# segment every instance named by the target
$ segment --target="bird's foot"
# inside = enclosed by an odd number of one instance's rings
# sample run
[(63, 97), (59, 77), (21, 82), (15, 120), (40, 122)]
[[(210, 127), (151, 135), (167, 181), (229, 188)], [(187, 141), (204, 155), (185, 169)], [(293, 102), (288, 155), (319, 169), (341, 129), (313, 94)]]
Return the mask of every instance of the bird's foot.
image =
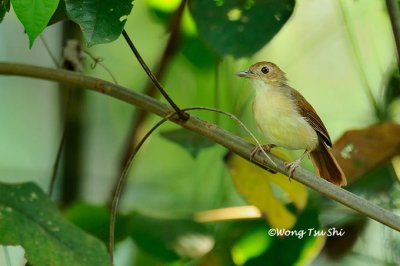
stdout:
[(289, 171), (289, 181), (291, 181), (291, 179), (295, 170), (300, 166), (302, 160), (300, 159), (298, 159), (292, 162), (286, 163), (285, 162), (286, 167)]
[(260, 149), (260, 147), (259, 145), (255, 145), (254, 149), (251, 152), (250, 157), (250, 161), (252, 161), (253, 160), (255, 155), (259, 152), (261, 152), (261, 149), (265, 152), (270, 152), (272, 148), (276, 147), (276, 145), (274, 144), (264, 144), (263, 146), (262, 144)]

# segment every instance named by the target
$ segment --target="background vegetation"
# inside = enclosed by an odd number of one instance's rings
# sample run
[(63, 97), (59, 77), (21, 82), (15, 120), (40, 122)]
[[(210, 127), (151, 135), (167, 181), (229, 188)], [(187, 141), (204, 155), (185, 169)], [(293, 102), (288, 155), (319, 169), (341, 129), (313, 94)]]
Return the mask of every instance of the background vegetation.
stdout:
[[(397, 20), (391, 22), (386, 2), (393, 2), (396, 12), (399, 2), (378, 0), (352, 1), (281, 1), (209, 1), (201, 0), (135, 1), (132, 9), (131, 1), (89, 1), (36, 1), (44, 5), (28, 10), (26, 1), (18, 0), (10, 1), (0, 0), (1, 61), (20, 62), (84, 72), (155, 97), (160, 97), (120, 34), (124, 26), (147, 63), (179, 106), (210, 106), (235, 114), (262, 140), (251, 117), (251, 91), (247, 82), (235, 76), (236, 71), (247, 69), (254, 62), (264, 60), (275, 62), (287, 73), (291, 85), (299, 90), (316, 109), (336, 142), (334, 150), (350, 181), (346, 189), (396, 213), (399, 207), (398, 113), (399, 79), (395, 37)], [(148, 139), (133, 162), (120, 204), (116, 230), (115, 265), (369, 265), (395, 265), (399, 258), (400, 239), (397, 232), (367, 218), (282, 175), (265, 172), (210, 141), (167, 122)], [(108, 265), (109, 209), (113, 188), (133, 148), (159, 118), (109, 97), (75, 88), (37, 80), (0, 76), (0, 245), (0, 265), (23, 265), (27, 259), (30, 265)], [(312, 236), (268, 236), (270, 228), (298, 230), (337, 228), (346, 232), (342, 237)], [(248, 134), (234, 122), (215, 113), (202, 111), (195, 114), (249, 140)], [(278, 150), (277, 154), (288, 161), (296, 158), (301, 153)], [(71, 42), (66, 45), (70, 38), (83, 44), (82, 48)], [(313, 170), (308, 160), (303, 167)]]

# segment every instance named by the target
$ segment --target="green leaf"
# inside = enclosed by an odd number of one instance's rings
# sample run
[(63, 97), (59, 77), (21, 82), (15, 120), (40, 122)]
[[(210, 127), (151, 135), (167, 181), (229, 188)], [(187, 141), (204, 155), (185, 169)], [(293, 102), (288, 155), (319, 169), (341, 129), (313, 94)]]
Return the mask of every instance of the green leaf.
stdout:
[(190, 6), (191, 11), (197, 25), (199, 33), (209, 46), (213, 48), (219, 55), (232, 55), (235, 57), (241, 57), (250, 56), (261, 48), (275, 36), (283, 26), (292, 14), (295, 4), (295, 0), (210, 0), (192, 0)]
[(215, 54), (211, 51), (209, 47), (205, 45), (203, 41), (199, 39), (199, 36), (187, 36), (182, 41), (182, 46), (181, 51), (184, 56), (195, 66), (201, 69), (206, 70), (214, 69), (214, 65), (217, 60)]
[(271, 238), (266, 236), (266, 227), (264, 224), (261, 226), (255, 227), (251, 230), (242, 236), (236, 242), (232, 247), (232, 253), (233, 259), (238, 265), (242, 265), (249, 259), (260, 255), (268, 249), (271, 243)]
[(26, 257), (30, 264), (40, 266), (44, 265), (59, 266), (91, 266), (108, 265), (108, 256), (105, 246), (98, 240), (82, 231), (74, 225), (67, 221), (63, 217), (56, 207), (40, 189), (34, 183), (12, 184), (8, 184), (0, 183), (0, 245), (20, 245), (25, 249)]
[(133, 214), (132, 216), (133, 228), (131, 236), (140, 248), (152, 255), (168, 261), (176, 260), (180, 258), (198, 258), (204, 255), (212, 249), (214, 245), (214, 239), (209, 233), (207, 228), (203, 225), (188, 219), (158, 219), (138, 214)]
[(54, 13), (58, 5), (59, 0), (11, 0), (12, 2), (13, 8), (18, 18), (22, 23), (29, 38), (30, 47), (32, 47), (33, 43), (36, 38), (44, 29), (47, 25), (50, 19)]
[(396, 175), (391, 164), (388, 163), (380, 167), (371, 170), (358, 179), (353, 183), (345, 188), (353, 193), (360, 194), (371, 195), (386, 194), (394, 185), (396, 181)]
[(0, 0), (0, 24), (4, 18), (6, 12), (8, 12), (10, 8), (10, 4), (9, 0)]
[[(105, 206), (97, 206), (91, 205), (87, 203), (80, 202), (74, 204), (64, 212), (65, 217), (79, 227), (85, 231), (95, 236), (100, 239), (105, 243), (108, 243), (109, 237), (110, 210)], [(130, 217), (122, 214), (118, 214), (115, 231), (115, 238), (116, 242), (123, 240), (126, 237), (130, 235), (131, 228), (130, 227)]]
[(194, 132), (183, 129), (172, 129), (174, 130), (163, 131), (159, 134), (163, 137), (183, 147), (190, 153), (193, 158), (196, 158), (198, 154), (202, 149), (211, 147), (216, 144)]
[(88, 47), (97, 44), (110, 42), (118, 38), (124, 27), (127, 17), (130, 13), (133, 6), (132, 0), (69, 0), (65, 2), (65, 9), (67, 17), (79, 25), (81, 29)]
[[(260, 256), (249, 259), (244, 265), (245, 266), (274, 265), (298, 265), (302, 265), (302, 263), (298, 263), (307, 252), (313, 252), (314, 256), (320, 252), (324, 241), (320, 241), (321, 237), (319, 238), (309, 234), (309, 229), (321, 230), (318, 219), (318, 211), (313, 208), (307, 208), (299, 215), (297, 225), (290, 231), (295, 233), (304, 231), (305, 233), (303, 237), (295, 236), (290, 236), (282, 237), (274, 236), (272, 240), (273, 240), (268, 249)], [(266, 226), (266, 235), (269, 232)], [(316, 247), (310, 249), (315, 243)], [(281, 252), (284, 250), (289, 252)]]
[(64, 0), (60, 0), (58, 5), (50, 20), (49, 21), (47, 26), (54, 24), (60, 21), (68, 20), (68, 18), (65, 9), (65, 4)]

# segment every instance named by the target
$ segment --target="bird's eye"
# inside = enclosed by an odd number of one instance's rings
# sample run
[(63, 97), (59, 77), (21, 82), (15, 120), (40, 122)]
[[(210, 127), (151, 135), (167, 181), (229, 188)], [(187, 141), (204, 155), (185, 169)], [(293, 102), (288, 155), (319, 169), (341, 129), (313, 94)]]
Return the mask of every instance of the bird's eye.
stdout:
[(265, 74), (269, 73), (270, 69), (267, 67), (265, 66), (261, 68), (261, 72)]

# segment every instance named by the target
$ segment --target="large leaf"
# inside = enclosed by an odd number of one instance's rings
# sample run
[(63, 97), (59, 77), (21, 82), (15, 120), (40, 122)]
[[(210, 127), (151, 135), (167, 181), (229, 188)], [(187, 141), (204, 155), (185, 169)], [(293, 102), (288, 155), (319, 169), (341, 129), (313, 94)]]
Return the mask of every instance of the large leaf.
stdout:
[(118, 38), (124, 27), (127, 17), (130, 13), (133, 6), (133, 0), (65, 0), (65, 8), (66, 16), (80, 26), (86, 42), (88, 46), (97, 44), (110, 42)]
[(243, 57), (251, 55), (260, 49), (276, 35), (289, 18), (294, 8), (295, 0), (210, 0), (192, 0), (190, 6), (191, 11), (197, 25), (199, 33), (206, 42), (220, 55), (232, 55), (236, 57)]
[(108, 265), (108, 256), (105, 246), (98, 240), (82, 231), (74, 225), (67, 221), (63, 217), (56, 207), (40, 189), (33, 183), (14, 184), (14, 185), (0, 183), (0, 245), (21, 245), (25, 250), (27, 259), (31, 265), (40, 266), (46, 265), (57, 266), (95, 266)]
[(140, 247), (145, 251), (164, 260), (170, 261), (177, 260), (179, 257), (192, 259), (201, 257), (210, 251), (214, 246), (214, 239), (205, 226), (188, 219), (159, 219), (141, 215), (139, 214), (133, 214), (132, 217), (133, 224), (132, 237), (138, 245)]
[(8, 12), (10, 8), (10, 4), (9, 0), (0, 0), (0, 24), (4, 18), (6, 12)]
[[(229, 171), (235, 186), (238, 191), (248, 203), (257, 207), (272, 227), (283, 228), (292, 228), (296, 222), (296, 217), (285, 205), (292, 202), (298, 210), (302, 210), (306, 205), (308, 196), (306, 188), (301, 184), (294, 180), (289, 181), (287, 177), (279, 173), (273, 174), (260, 168), (237, 155), (231, 155), (226, 161)], [(277, 149), (272, 150), (275, 154), (279, 151), (279, 156), (287, 159), (287, 155)]]
[(44, 29), (47, 25), (50, 19), (54, 13), (57, 7), (60, 0), (11, 0), (13, 8), (18, 18), (24, 26), (25, 30), (28, 35), (29, 39), (30, 47), (32, 47), (33, 43), (36, 38)]
[(376, 124), (363, 129), (351, 130), (344, 133), (335, 143), (332, 150), (334, 155), (348, 179), (349, 183), (351, 183), (358, 178), (371, 171), (390, 162), (393, 157), (400, 154), (400, 138), (398, 137), (400, 133), (400, 125), (394, 123), (388, 122), (386, 123)]

